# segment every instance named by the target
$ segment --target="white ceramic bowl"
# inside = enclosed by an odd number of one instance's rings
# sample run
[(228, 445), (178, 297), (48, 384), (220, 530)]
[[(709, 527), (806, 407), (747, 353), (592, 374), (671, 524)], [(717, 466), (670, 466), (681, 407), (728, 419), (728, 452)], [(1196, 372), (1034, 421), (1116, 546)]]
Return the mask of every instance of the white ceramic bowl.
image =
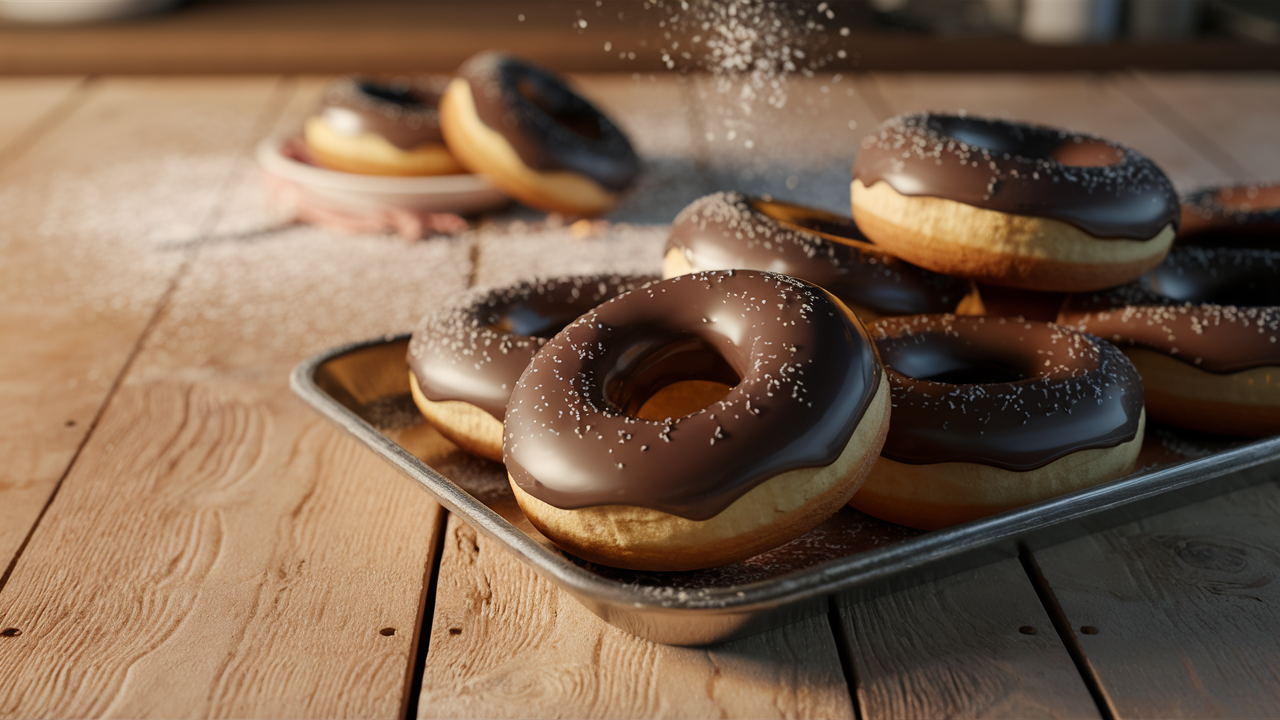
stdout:
[(445, 212), (468, 214), (501, 207), (511, 201), (481, 175), (461, 175), (402, 177), (362, 175), (331, 170), (306, 163), (301, 138), (288, 138), (269, 138), (260, 142), (255, 150), (258, 163), (268, 173), (298, 186), (339, 209), (357, 212), (391, 208), (430, 212)]

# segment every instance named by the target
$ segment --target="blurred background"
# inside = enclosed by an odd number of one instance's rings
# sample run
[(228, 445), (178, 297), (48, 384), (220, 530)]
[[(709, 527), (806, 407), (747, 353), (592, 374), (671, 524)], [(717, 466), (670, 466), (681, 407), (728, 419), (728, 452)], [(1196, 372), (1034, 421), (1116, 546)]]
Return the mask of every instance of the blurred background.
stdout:
[[(461, 0), (0, 0), (0, 74), (90, 73), (300, 73), (449, 71), (480, 48), (501, 48), (563, 71), (653, 72), (724, 69), (737, 58), (709, 46), (705, 33), (725, 24), (705, 21), (709, 14), (730, 14), (741, 0), (571, 0), (556, 1)], [(1132, 69), (1163, 70), (1225, 70), (1280, 69), (1280, 0), (832, 0), (772, 3), (805, 32), (793, 33), (801, 70), (1053, 71)]]

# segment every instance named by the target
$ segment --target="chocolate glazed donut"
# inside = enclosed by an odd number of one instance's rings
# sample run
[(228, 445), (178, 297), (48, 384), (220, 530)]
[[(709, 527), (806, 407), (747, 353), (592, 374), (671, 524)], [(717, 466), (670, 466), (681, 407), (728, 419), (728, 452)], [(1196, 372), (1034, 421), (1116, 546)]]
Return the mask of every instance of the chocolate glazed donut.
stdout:
[(483, 288), (467, 293), (425, 318), (413, 334), (407, 356), (412, 394), (424, 417), (446, 437), (464, 450), (499, 462), (502, 458), (502, 423), (510, 394), (531, 359), (550, 337), (599, 303), (658, 279), (652, 276), (599, 275), (530, 280), (499, 288)]
[(894, 419), (879, 462), (850, 505), (873, 516), (925, 530), (945, 527), (1039, 501), (1122, 476), (1131, 471), (1141, 445), (1144, 430), (1143, 389), (1134, 367), (1117, 348), (1090, 336), (1057, 325), (1004, 318), (972, 318), (936, 315), (881, 319), (870, 326), (892, 389)]
[(439, 175), (460, 173), (464, 170), (444, 144), (438, 111), (439, 101), (448, 84), (447, 77), (421, 76), (380, 82), (365, 78), (346, 77), (333, 82), (327, 89), (317, 113), (305, 122), (304, 133), (309, 149), (319, 164), (345, 172), (381, 175)]
[(1137, 281), (1109, 291), (1072, 296), (1060, 314), (1059, 322), (1090, 332), (1120, 345), (1140, 371), (1146, 391), (1147, 407), (1153, 420), (1207, 432), (1258, 437), (1280, 433), (1280, 248), (1272, 237), (1255, 229), (1267, 221), (1251, 223), (1231, 221), (1211, 224), (1176, 242), (1166, 261)]
[(829, 291), (867, 321), (883, 316), (951, 312), (972, 292), (971, 283), (924, 270), (892, 256), (868, 242), (851, 219), (816, 209), (770, 199), (748, 197), (736, 192), (720, 192), (695, 200), (676, 217), (665, 250), (664, 277), (671, 277), (690, 272), (738, 268), (778, 272), (807, 280)]
[(596, 216), (610, 209), (639, 173), (640, 161), (625, 134), (605, 115), (553, 73), (513, 57), (490, 52), (473, 57), (461, 66), (441, 104), (443, 134), (461, 161), (474, 172), (485, 174), (504, 191), (531, 207), (574, 215)]
[(1133, 280), (1162, 260), (1176, 232), (1179, 218), (1178, 200), (1170, 181), (1150, 160), (1131, 149), (1100, 138), (1040, 126), (955, 115), (921, 113), (893, 117), (864, 140), (853, 170), (852, 203), (857, 223), (872, 241), (907, 261), (935, 271), (1004, 286), (1047, 291), (1089, 291), (1118, 285)]
[(1280, 184), (1246, 184), (1209, 188), (1189, 194), (1183, 198), (1179, 241), (1202, 245), (1214, 244), (1234, 248), (1255, 247), (1259, 249), (1278, 249), (1274, 239), (1280, 234)]
[[(534, 358), (514, 391), (507, 410), (505, 460), (517, 500), (535, 526), (560, 547), (585, 559), (613, 566), (649, 570), (685, 570), (733, 562), (781, 544), (811, 529), (849, 500), (877, 455), (888, 421), (888, 393), (876, 355), (858, 319), (836, 299), (814, 285), (782, 275), (750, 271), (695, 273), (657, 282), (603, 303), (558, 334)], [(714, 396), (701, 391), (696, 402), (674, 400), (688, 380), (721, 388)]]

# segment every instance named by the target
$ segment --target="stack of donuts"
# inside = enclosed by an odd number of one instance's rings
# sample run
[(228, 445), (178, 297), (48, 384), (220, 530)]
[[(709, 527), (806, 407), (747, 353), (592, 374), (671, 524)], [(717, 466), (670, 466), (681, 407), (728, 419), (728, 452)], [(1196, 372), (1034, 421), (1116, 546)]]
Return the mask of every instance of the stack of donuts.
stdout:
[(890, 119), (864, 140), (852, 172), (852, 218), (765, 197), (723, 191), (695, 200), (675, 218), (663, 257), (663, 278), (602, 276), (551, 279), (474, 292), (424, 319), (409, 345), (410, 381), (422, 414), (462, 448), (505, 464), (514, 495), (531, 522), (560, 548), (591, 562), (643, 570), (686, 570), (732, 563), (799, 537), (847, 504), (878, 518), (926, 530), (967, 522), (1122, 477), (1135, 468), (1147, 421), (1252, 436), (1280, 432), (1280, 390), (1271, 384), (1272, 366), (1280, 365), (1280, 266), (1268, 242), (1280, 219), (1280, 188), (1221, 188), (1180, 200), (1161, 169), (1133, 149), (1096, 137), (1036, 125), (923, 112)]
[(467, 172), (483, 174), (504, 193), (532, 207), (573, 216), (595, 216), (610, 210), (639, 173), (639, 159), (626, 136), (610, 119), (556, 74), (523, 60), (496, 52), (485, 52), (466, 61), (452, 78), (441, 76), (402, 77), (384, 81), (350, 76), (330, 84), (318, 109), (304, 124), (304, 140), (310, 159), (318, 165), (338, 171), (372, 175), (407, 176), (447, 175)]

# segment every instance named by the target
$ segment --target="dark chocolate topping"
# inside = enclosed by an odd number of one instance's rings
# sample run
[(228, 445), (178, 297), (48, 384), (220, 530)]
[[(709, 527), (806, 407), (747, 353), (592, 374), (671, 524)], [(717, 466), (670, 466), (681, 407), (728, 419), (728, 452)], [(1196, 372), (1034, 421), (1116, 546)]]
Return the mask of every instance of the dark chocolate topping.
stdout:
[(1162, 264), (1133, 283), (1103, 292), (1073, 295), (1058, 318), (1061, 323), (1076, 327), (1122, 345), (1139, 347), (1160, 352), (1210, 372), (1231, 373), (1253, 368), (1280, 365), (1280, 249), (1235, 248), (1184, 243), (1180, 238)]
[(1270, 249), (1280, 248), (1280, 192), (1280, 184), (1250, 184), (1246, 185), (1207, 188), (1185, 196), (1182, 200), (1181, 226), (1179, 236), (1179, 243), (1219, 247)]
[(434, 401), (456, 400), (468, 402), (502, 420), (513, 388), (533, 356), (555, 333), (600, 303), (658, 278), (649, 276), (599, 275), (537, 280), (504, 287), (475, 289), (426, 317), (412, 335), (407, 359), (425, 397)]
[(819, 285), (849, 305), (859, 306), (881, 315), (893, 315), (952, 312), (970, 288), (969, 282), (928, 271), (895, 258), (871, 244), (858, 230), (852, 219), (793, 204), (748, 197), (736, 192), (720, 192), (695, 200), (676, 217), (665, 249), (680, 248), (695, 271), (738, 268), (764, 270), (795, 276)]
[(524, 61), (498, 53), (487, 52), (470, 58), (458, 71), (458, 76), (469, 83), (478, 116), (484, 124), (504, 137), (527, 166), (540, 171), (565, 170), (584, 175), (610, 191), (618, 192), (627, 188), (639, 173), (641, 162), (626, 136), (610, 119), (553, 73)]
[(998, 212), (1054, 219), (1077, 227), (1095, 238), (1147, 240), (1155, 237), (1166, 225), (1178, 226), (1179, 202), (1171, 182), (1153, 162), (1130, 148), (1096, 137), (1042, 126), (973, 117), (919, 112), (891, 118), (864, 140), (854, 166), (854, 177), (869, 187), (882, 179), (901, 195), (938, 197)]
[(329, 85), (317, 114), (335, 131), (352, 136), (367, 133), (378, 135), (402, 150), (410, 150), (425, 145), (438, 145), (444, 143), (440, 128), (438, 110), (439, 99), (447, 87), (448, 78), (440, 76), (422, 76), (413, 78), (400, 77), (386, 82), (350, 77), (342, 78)]
[[(611, 504), (646, 507), (698, 521), (713, 517), (757, 485), (787, 470), (831, 464), (843, 451), (878, 388), (881, 369), (861, 322), (817, 286), (782, 275), (752, 271), (694, 273), (654, 283), (604, 303), (560, 332), (536, 356), (520, 380), (508, 406), (504, 452), (507, 469), (520, 488), (553, 506), (568, 509)], [(637, 417), (635, 409), (660, 388), (683, 380), (710, 380), (733, 386), (723, 399), (683, 417), (653, 420)]]
[(869, 327), (884, 363), (893, 394), (892, 420), (882, 456), (905, 464), (972, 462), (1017, 471), (1035, 470), (1071, 453), (1086, 449), (1113, 447), (1136, 437), (1144, 400), (1140, 379), (1132, 363), (1114, 346), (1079, 332), (1051, 324), (1014, 319), (935, 315), (882, 319)]

